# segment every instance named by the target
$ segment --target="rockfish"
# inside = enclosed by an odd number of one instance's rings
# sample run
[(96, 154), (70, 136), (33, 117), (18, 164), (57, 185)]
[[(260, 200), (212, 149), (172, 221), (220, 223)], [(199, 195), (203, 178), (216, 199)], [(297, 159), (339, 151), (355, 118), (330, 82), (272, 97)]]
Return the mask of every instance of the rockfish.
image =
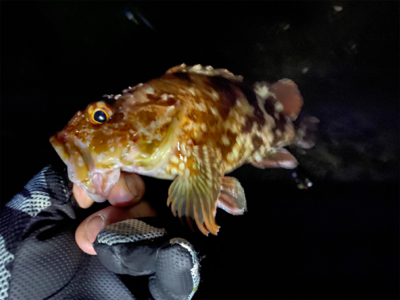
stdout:
[(259, 168), (272, 167), (295, 168), (298, 161), (283, 147), (293, 144), (301, 145), (305, 139), (297, 134), (293, 122), (297, 117), (304, 102), (295, 83), (287, 78), (273, 84), (258, 82), (252, 86), (244, 85), (242, 76), (237, 76), (224, 69), (214, 69), (210, 66), (204, 67), (200, 65), (190, 66), (183, 64), (170, 69), (161, 77), (129, 88), (117, 95), (110, 95), (109, 99), (91, 103), (85, 110), (77, 112), (64, 129), (50, 138), (50, 142), (67, 166), (70, 180), (83, 188), (94, 201), (101, 202), (106, 200), (114, 184), (118, 181), (121, 171), (137, 173), (143, 175), (172, 180), (167, 201), (175, 215), (193, 220), (203, 234), (217, 234), (219, 227), (215, 221), (216, 208), (220, 207), (232, 214), (242, 214), (246, 209), (246, 201), (243, 189), (237, 179), (223, 175), (248, 162)]

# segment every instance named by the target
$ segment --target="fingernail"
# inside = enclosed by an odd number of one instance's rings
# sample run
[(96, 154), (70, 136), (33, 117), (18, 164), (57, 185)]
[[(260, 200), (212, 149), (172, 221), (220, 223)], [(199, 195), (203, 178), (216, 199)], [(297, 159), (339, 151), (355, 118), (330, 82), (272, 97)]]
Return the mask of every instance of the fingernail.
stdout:
[(104, 218), (102, 215), (98, 215), (89, 220), (88, 221), (86, 225), (86, 235), (89, 242), (92, 243), (94, 242), (98, 234), (105, 226), (104, 227), (105, 221), (104, 223)]
[(139, 194), (142, 188), (142, 183), (140, 179), (138, 181), (138, 178), (133, 175), (127, 175), (125, 178), (126, 185), (128, 189), (132, 195), (134, 200), (139, 200), (141, 196), (140, 194)]

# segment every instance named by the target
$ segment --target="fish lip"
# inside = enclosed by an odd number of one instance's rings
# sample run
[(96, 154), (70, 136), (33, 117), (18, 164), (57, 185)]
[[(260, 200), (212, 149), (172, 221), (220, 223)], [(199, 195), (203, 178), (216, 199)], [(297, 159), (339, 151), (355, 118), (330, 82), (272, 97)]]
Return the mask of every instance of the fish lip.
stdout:
[(67, 168), (68, 166), (68, 173), (70, 181), (76, 184), (84, 190), (88, 196), (96, 202), (101, 203), (105, 202), (108, 198), (111, 191), (114, 186), (118, 181), (120, 177), (121, 169), (120, 167), (112, 169), (95, 169), (90, 171), (89, 174), (90, 174), (89, 179), (83, 182), (72, 178), (69, 171), (74, 169), (68, 161)]
[(106, 201), (107, 201), (108, 197), (104, 197), (103, 195), (97, 195), (99, 194), (88, 192), (90, 191), (85, 190), (86, 194), (95, 202), (98, 203), (102, 203)]
[(114, 186), (118, 181), (120, 177), (121, 171), (121, 166), (116, 168), (108, 169), (94, 169), (90, 171), (90, 176), (89, 180), (93, 190), (91, 190), (87, 187), (84, 188), (89, 197), (90, 197), (96, 202), (100, 203), (106, 201), (111, 191)]
[(54, 136), (59, 142), (63, 144), (68, 143), (69, 139), (69, 137), (68, 133), (64, 131), (59, 131), (61, 132), (57, 132)]
[(59, 137), (59, 133), (58, 133), (50, 137), (49, 141), (54, 149), (57, 153), (63, 162), (67, 165), (67, 163), (69, 159), (69, 155), (66, 149), (64, 140), (60, 140)]
[[(85, 146), (75, 138), (70, 136), (64, 132), (59, 132), (52, 136), (49, 141), (61, 159), (67, 167), (68, 177), (70, 181), (76, 184), (83, 189), (90, 198), (99, 203), (106, 201), (112, 188), (119, 179), (121, 166), (108, 169), (97, 169), (90, 154)], [(71, 155), (76, 155), (75, 150), (82, 159), (84, 164), (87, 168), (88, 178), (84, 180), (76, 178), (75, 174), (77, 173), (76, 166), (71, 160)], [(74, 154), (70, 153), (71, 150)]]
[(84, 190), (87, 195), (95, 202), (97, 203), (101, 203), (105, 202), (108, 198), (108, 196), (100, 195), (95, 192), (96, 191), (92, 191), (82, 182), (73, 180), (72, 181), (70, 177), (71, 182), (72, 182)]

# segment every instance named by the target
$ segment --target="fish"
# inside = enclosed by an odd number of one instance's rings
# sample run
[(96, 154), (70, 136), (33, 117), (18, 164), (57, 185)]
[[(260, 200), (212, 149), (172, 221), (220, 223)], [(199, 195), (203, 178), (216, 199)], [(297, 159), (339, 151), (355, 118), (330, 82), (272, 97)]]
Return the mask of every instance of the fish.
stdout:
[(122, 171), (173, 181), (169, 187), (167, 203), (174, 215), (188, 220), (189, 225), (194, 221), (200, 231), (205, 235), (217, 235), (220, 228), (215, 219), (217, 208), (223, 209), (233, 215), (240, 215), (247, 211), (247, 204), (243, 187), (236, 178), (224, 175), (245, 164), (251, 164), (258, 168), (279, 168), (294, 169), (298, 164), (297, 160), (285, 147), (292, 145), (300, 145), (305, 148), (314, 146), (312, 142), (306, 140), (304, 127), (299, 136), (294, 125), (303, 105), (303, 99), (296, 84), (291, 79), (282, 79), (272, 84), (261, 80), (252, 85), (245, 83), (241, 75), (235, 75), (226, 69), (215, 69), (210, 66), (182, 64), (171, 68), (160, 77), (128, 88), (116, 95), (107, 95), (103, 99), (89, 104), (85, 110), (78, 111), (63, 129), (50, 138), (50, 142), (67, 167), (69, 179), (84, 189), (95, 202), (106, 201), (112, 187), (118, 180)]

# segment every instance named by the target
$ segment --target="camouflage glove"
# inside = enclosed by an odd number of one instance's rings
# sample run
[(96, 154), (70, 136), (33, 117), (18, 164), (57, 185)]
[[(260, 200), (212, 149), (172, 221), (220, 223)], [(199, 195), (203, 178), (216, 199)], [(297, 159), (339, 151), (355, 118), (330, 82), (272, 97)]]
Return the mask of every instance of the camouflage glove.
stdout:
[[(135, 276), (149, 275), (149, 290), (154, 299), (191, 299), (199, 283), (199, 264), (193, 247), (185, 240), (177, 238), (171, 239), (162, 227), (154, 225), (156, 220), (145, 220), (131, 219), (110, 225), (100, 232), (94, 246), (98, 255), (92, 256), (82, 252), (75, 242), (75, 230), (81, 221), (88, 215), (88, 211), (81, 209), (77, 206), (71, 193), (72, 186), (68, 179), (50, 167), (46, 167), (25, 186), (24, 190), (15, 196), (6, 205), (0, 216), (0, 299), (135, 299), (134, 295), (125, 285), (118, 274), (127, 274)], [(153, 226), (146, 223), (152, 222)], [(84, 212), (86, 216), (81, 216)]]

